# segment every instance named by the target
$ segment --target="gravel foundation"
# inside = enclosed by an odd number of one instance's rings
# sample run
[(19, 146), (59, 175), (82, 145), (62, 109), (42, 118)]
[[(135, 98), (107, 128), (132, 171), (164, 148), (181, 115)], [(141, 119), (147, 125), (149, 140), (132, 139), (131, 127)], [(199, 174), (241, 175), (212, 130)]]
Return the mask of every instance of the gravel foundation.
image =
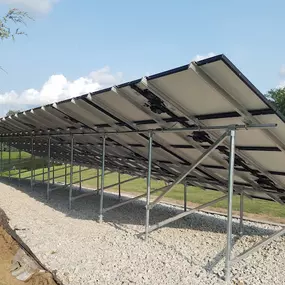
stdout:
[[(45, 188), (37, 186), (33, 192), (27, 185), (19, 187), (0, 183), (0, 206), (6, 213), (10, 220), (10, 225), (49, 270), (55, 271), (58, 278), (66, 285), (112, 284), (224, 284), (224, 258), (226, 238), (226, 218), (219, 215), (200, 213), (193, 214), (184, 219), (175, 222), (163, 228), (151, 233), (147, 243), (137, 236), (144, 231), (145, 210), (143, 201), (138, 201), (106, 213), (102, 224), (97, 223), (97, 216), (100, 197), (96, 195), (80, 199), (74, 202), (72, 210), (68, 210), (68, 191), (62, 190), (52, 192), (50, 201), (46, 201)], [(285, 237), (283, 236), (233, 266), (232, 271), (232, 284), (285, 284)], [(244, 237), (234, 236), (234, 244), (233, 255), (238, 254), (263, 238), (273, 233), (281, 227), (244, 221)], [(178, 207), (163, 205), (159, 205), (151, 211), (151, 224), (171, 216), (182, 210)], [(110, 194), (106, 194), (105, 202), (106, 206), (113, 205), (117, 200), (117, 196)], [(238, 220), (233, 221), (233, 233), (238, 234)]]

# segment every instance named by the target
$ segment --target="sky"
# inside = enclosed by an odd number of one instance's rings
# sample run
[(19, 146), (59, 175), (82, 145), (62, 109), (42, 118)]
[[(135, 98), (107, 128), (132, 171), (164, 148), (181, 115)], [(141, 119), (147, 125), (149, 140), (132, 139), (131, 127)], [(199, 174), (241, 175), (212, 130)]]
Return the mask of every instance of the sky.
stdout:
[(245, 1), (211, 0), (197, 1), (146, 0), (142, 1), (132, 0), (100, 0), (0, 0), (0, 16), (5, 14), (9, 8), (19, 8), (29, 13), (35, 20), (27, 22), (27, 26), (22, 27), (28, 36), (18, 36), (15, 41), (7, 40), (0, 42), (0, 65), (6, 72), (0, 70), (0, 116), (5, 115), (9, 109), (22, 110), (83, 94), (189, 63), (194, 60), (223, 53), (264, 93), (269, 89), (285, 85), (285, 50), (284, 23), (285, 1)]

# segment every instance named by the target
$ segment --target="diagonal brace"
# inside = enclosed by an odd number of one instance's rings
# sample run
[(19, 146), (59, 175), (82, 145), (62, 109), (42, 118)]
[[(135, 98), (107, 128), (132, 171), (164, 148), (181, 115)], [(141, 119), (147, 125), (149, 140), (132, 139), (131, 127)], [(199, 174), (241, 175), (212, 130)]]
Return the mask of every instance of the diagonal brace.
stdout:
[(162, 189), (163, 192), (151, 203), (150, 202), (149, 208), (151, 209), (169, 192), (170, 192), (173, 187), (178, 184), (184, 179), (207, 157), (224, 141), (229, 134), (229, 130), (227, 130), (224, 134), (220, 136), (216, 142), (202, 154), (199, 156), (197, 160), (192, 163), (191, 167), (187, 171), (183, 173), (171, 184)]

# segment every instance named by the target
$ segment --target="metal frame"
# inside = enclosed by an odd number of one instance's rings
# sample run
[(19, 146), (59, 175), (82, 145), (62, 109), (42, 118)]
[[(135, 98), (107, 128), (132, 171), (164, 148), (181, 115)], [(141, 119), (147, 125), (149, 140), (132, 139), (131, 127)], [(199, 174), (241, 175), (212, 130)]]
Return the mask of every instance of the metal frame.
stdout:
[[(33, 166), (34, 158), (34, 146), (36, 135), (30, 136), (31, 140), (31, 162), (32, 164), (30, 177), (31, 181), (31, 188), (34, 189), (36, 176), (48, 174), (48, 178), (39, 183), (47, 182), (47, 199), (50, 199), (50, 193), (55, 190), (62, 189), (69, 187), (69, 209), (71, 209), (73, 201), (81, 198), (100, 193), (100, 199), (99, 222), (103, 223), (103, 214), (107, 212), (137, 200), (146, 197), (145, 240), (148, 239), (149, 233), (175, 221), (220, 201), (227, 198), (228, 199), (227, 232), (226, 259), (225, 265), (226, 273), (226, 282), (230, 281), (231, 264), (239, 261), (275, 238), (285, 233), (285, 228), (260, 242), (233, 259), (231, 258), (232, 242), (232, 198), (234, 194), (240, 194), (240, 222), (239, 233), (243, 235), (243, 222), (244, 200), (245, 194), (242, 187), (234, 189), (234, 170), (235, 148), (235, 138), (236, 130), (248, 128), (270, 128), (275, 126), (274, 124), (267, 125), (255, 125), (247, 126), (243, 125), (206, 127), (173, 129), (163, 129), (136, 131), (125, 131), (85, 134), (82, 135), (102, 136), (101, 169), (101, 173), (99, 176), (99, 168), (97, 168), (97, 175), (82, 180), (82, 173), (88, 169), (83, 169), (79, 163), (79, 170), (74, 172), (74, 139), (77, 134), (69, 133), (70, 141), (70, 184), (67, 183), (67, 163), (61, 169), (65, 170), (65, 174), (55, 177), (55, 172), (60, 169), (54, 169), (54, 159), (51, 155), (51, 138), (56, 137), (52, 134), (48, 135), (47, 152), (48, 160), (47, 173), (43, 167), (43, 172), (39, 174), (35, 174), (35, 170)], [(158, 189), (151, 190), (151, 182), (152, 174), (155, 170), (152, 157), (153, 137), (154, 133), (177, 132), (200, 130), (222, 130), (225, 129), (224, 133), (194, 161), (193, 161), (188, 170), (182, 172), (177, 178), (173, 178), (166, 186)], [(223, 190), (226, 195), (192, 209), (187, 209), (187, 183), (186, 178), (202, 163), (204, 159), (211, 155), (214, 150), (228, 138), (230, 137), (229, 171), (228, 176), (228, 185)], [(118, 183), (105, 186), (105, 176), (114, 171), (105, 171), (106, 152), (106, 135), (136, 133), (144, 133), (148, 132), (148, 153), (146, 174), (140, 175), (121, 181), (121, 171), (118, 172)], [(153, 225), (149, 225), (150, 217), (150, 212), (153, 207), (160, 202), (163, 197), (169, 192), (179, 183), (183, 183), (184, 187), (184, 197), (183, 212)], [(146, 193), (121, 201), (121, 185), (139, 178), (146, 175), (147, 181), (147, 188)], [(118, 195), (120, 203), (104, 208), (104, 190), (114, 187), (118, 185)], [(79, 183), (79, 190), (82, 190), (82, 182), (88, 180), (97, 178), (97, 187), (95, 191), (87, 192), (73, 196), (73, 192), (74, 184)], [(55, 179), (64, 176), (65, 178), (64, 185), (55, 184)], [(3, 141), (1, 141), (1, 174), (3, 171)], [(9, 148), (9, 160), (8, 165), (11, 166), (11, 142), (8, 138)], [(162, 192), (152, 202), (151, 195), (157, 192)], [(79, 180), (74, 182), (73, 177), (74, 173), (79, 173)], [(278, 195), (273, 193), (272, 196), (274, 200), (280, 199)], [(19, 168), (19, 182), (23, 172)], [(51, 178), (55, 187), (50, 188), (50, 184)], [(51, 160), (53, 174), (52, 179), (50, 176), (51, 170)], [(19, 165), (23, 162), (19, 154)], [(11, 178), (10, 167), (9, 169), (9, 179)], [(101, 186), (98, 178), (101, 177)]]

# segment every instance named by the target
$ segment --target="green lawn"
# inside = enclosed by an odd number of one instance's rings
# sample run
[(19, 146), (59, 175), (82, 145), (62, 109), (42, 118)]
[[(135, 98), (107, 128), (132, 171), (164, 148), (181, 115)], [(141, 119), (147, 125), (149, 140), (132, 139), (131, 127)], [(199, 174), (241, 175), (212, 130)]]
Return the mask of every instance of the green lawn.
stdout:
[[(273, 202), (264, 201), (262, 200), (244, 198), (244, 208), (245, 212), (257, 214), (262, 214), (273, 217), (285, 217), (285, 207)], [(209, 190), (203, 190), (197, 187), (189, 187), (187, 195), (188, 197), (188, 201), (199, 204), (202, 204), (217, 198), (223, 195), (222, 193)], [(33, 159), (35, 160), (31, 164), (30, 155), (26, 153), (22, 153), (22, 158), (25, 158), (25, 163), (21, 164), (21, 171), (28, 171), (21, 174), (21, 178), (30, 177), (30, 171), (32, 164), (36, 174), (41, 174), (41, 175), (36, 176), (36, 180), (42, 180), (42, 167), (46, 164), (45, 160), (38, 158)], [(121, 192), (138, 193), (145, 193), (146, 189), (146, 179), (138, 179), (121, 185)], [(183, 202), (183, 185), (178, 185), (165, 196), (168, 198)], [(116, 173), (105, 176), (105, 185), (117, 183), (118, 179), (118, 174)], [(90, 169), (82, 172), (82, 179), (89, 178), (96, 175), (97, 171), (96, 169)], [(97, 182), (95, 178), (82, 183), (83, 186), (88, 187), (96, 188)], [(152, 180), (152, 189), (156, 189), (165, 185), (163, 181)], [(233, 201), (233, 210), (239, 210), (239, 197), (234, 196)], [(64, 165), (56, 165), (55, 168), (61, 170), (56, 171), (55, 176), (59, 176), (64, 175), (64, 169), (61, 169)], [(215, 207), (226, 208), (228, 203), (224, 200), (212, 206)], [(17, 162), (19, 153), (13, 152), (11, 154), (12, 162)], [(3, 152), (3, 161), (8, 164), (8, 153)], [(75, 182), (79, 180), (79, 174), (75, 173), (73, 176), (73, 181)], [(14, 170), (11, 170), (11, 174), (17, 177), (18, 169)], [(131, 177), (127, 175), (121, 175), (121, 181), (122, 181)], [(54, 179), (58, 182), (64, 182), (64, 177)], [(8, 176), (8, 169), (6, 166), (6, 171), (2, 173), (4, 176)], [(74, 166), (74, 172), (78, 171), (78, 167)], [(69, 184), (69, 175), (66, 180)], [(47, 179), (47, 174), (45, 174), (45, 179)], [(116, 186), (112, 191), (116, 190)], [(45, 167), (45, 172), (48, 170)]]

